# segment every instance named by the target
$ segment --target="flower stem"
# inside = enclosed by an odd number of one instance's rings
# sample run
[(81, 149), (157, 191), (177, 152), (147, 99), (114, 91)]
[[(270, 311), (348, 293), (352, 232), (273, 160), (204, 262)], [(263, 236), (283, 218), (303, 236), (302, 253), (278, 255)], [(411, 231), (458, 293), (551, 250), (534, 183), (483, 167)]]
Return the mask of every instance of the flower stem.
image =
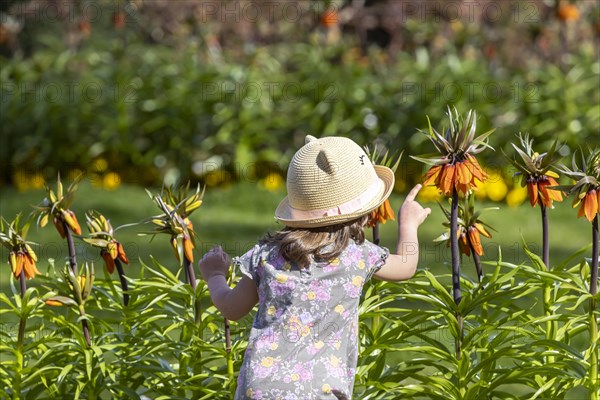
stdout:
[(475, 251), (470, 239), (469, 238), (467, 234), (467, 238), (472, 255), (476, 270), (478, 279), (478, 282), (481, 283), (483, 278), (483, 274), (482, 269), (480, 257)]
[[(591, 400), (600, 400), (600, 387), (598, 366), (599, 360), (599, 347), (598, 343), (600, 340), (598, 329), (598, 322), (595, 315), (596, 309), (595, 297), (589, 299), (589, 318), (590, 340), (590, 382)], [(592, 259), (590, 285), (589, 291), (593, 297), (597, 294), (598, 281), (599, 247), (598, 215), (596, 215), (592, 223)]]
[(78, 276), (75, 247), (73, 239), (72, 234), (66, 222), (62, 220), (63, 227), (65, 234), (68, 246), (69, 256), (69, 265), (75, 276)]
[[(91, 348), (91, 338), (87, 321), (87, 319), (82, 319), (81, 322), (82, 328), (87, 346)], [(86, 315), (83, 305), (79, 305), (79, 311), (80, 317), (85, 317)]]
[(541, 214), (542, 222), (542, 259), (546, 267), (546, 271), (550, 269), (549, 262), (549, 249), (548, 228), (548, 224), (547, 209), (545, 205), (540, 203)]
[(193, 268), (193, 264), (188, 258), (184, 256), (184, 260), (183, 267), (185, 271), (187, 280), (193, 289), (194, 293), (193, 297), (194, 301), (194, 320), (197, 326), (199, 327), (202, 321), (201, 310), (201, 305), (199, 296), (196, 295), (196, 289), (197, 285)]
[(593, 297), (597, 294), (598, 284), (599, 253), (599, 226), (598, 215), (596, 215), (592, 223), (592, 252), (591, 273), (590, 288), (589, 290)]
[(24, 269), (22, 268), (19, 276), (21, 293), (21, 298), (24, 298), (25, 293), (27, 288), (26, 285), (26, 279), (24, 271)]
[[(458, 225), (458, 207), (459, 199), (457, 190), (453, 187), (450, 217), (450, 236), (451, 246), (452, 268), (452, 277), (453, 295), (456, 306), (460, 303), (461, 299), (460, 272), (460, 265), (458, 239), (457, 233)], [(456, 316), (459, 327), (459, 333), (455, 340), (456, 358), (460, 361), (461, 355), (461, 347), (463, 327), (463, 319), (457, 309)]]
[[(21, 399), (21, 387), (23, 364), (23, 345), (25, 333), (26, 324), (26, 320), (25, 316), (21, 315), (19, 322), (18, 335), (17, 340), (16, 353), (17, 371), (15, 375), (15, 379), (13, 387), (13, 399)], [(26, 279), (24, 269), (21, 269), (20, 276), (19, 275), (21, 290), (21, 298), (23, 299), (25, 294), (26, 288)], [(21, 308), (23, 305), (21, 302)]]
[(234, 368), (233, 355), (231, 351), (231, 347), (230, 326), (228, 318), (224, 318), (225, 341), (225, 345), (227, 357), (227, 372), (229, 380), (229, 385), (232, 396), (235, 394), (234, 389)]
[(119, 276), (121, 284), (121, 286), (123, 294), (123, 303), (126, 307), (127, 306), (129, 302), (128, 285), (122, 265), (121, 261), (117, 258), (116, 260), (115, 258), (115, 265), (117, 269)]
[[(546, 206), (542, 203), (540, 203), (542, 226), (542, 260), (548, 272), (550, 270), (549, 257), (548, 221), (547, 210)], [(543, 288), (543, 303), (545, 315), (548, 317), (553, 315), (552, 306), (552, 285), (545, 281)], [(556, 321), (548, 320), (546, 323), (546, 339), (551, 340), (555, 338), (556, 328)], [(552, 363), (555, 361), (553, 356), (548, 355), (546, 361), (548, 363)]]
[(451, 246), (452, 268), (452, 276), (453, 294), (455, 302), (458, 306), (461, 300), (460, 271), (460, 267), (459, 250), (457, 233), (458, 225), (458, 192), (453, 188), (450, 218), (450, 236)]
[(380, 241), (379, 228), (379, 223), (377, 222), (375, 222), (375, 224), (372, 228), (373, 243), (376, 245), (379, 245)]

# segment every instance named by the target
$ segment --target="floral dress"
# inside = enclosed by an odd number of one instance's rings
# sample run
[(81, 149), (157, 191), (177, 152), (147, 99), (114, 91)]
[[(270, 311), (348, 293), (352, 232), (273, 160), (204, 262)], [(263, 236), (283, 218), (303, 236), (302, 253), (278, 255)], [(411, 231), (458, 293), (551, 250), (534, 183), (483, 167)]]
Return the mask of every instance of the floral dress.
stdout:
[(366, 241), (360, 245), (352, 241), (337, 259), (324, 263), (313, 262), (308, 268), (300, 268), (284, 259), (274, 245), (257, 245), (242, 256), (234, 259), (234, 263), (242, 273), (255, 281), (258, 288), (259, 303), (238, 380), (238, 386), (235, 399), (294, 400), (351, 399), (358, 353), (358, 307), (363, 285), (383, 265), (389, 254), (388, 250)]

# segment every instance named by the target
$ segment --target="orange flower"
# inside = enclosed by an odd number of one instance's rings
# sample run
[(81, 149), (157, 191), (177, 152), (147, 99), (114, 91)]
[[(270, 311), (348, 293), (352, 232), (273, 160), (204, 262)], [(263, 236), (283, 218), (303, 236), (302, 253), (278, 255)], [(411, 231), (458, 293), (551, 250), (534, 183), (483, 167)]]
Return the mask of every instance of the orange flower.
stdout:
[(528, 178), (527, 181), (527, 185), (528, 195), (530, 202), (531, 206), (534, 207), (536, 206), (538, 199), (538, 192), (537, 183), (534, 178)]
[(128, 259), (125, 252), (123, 247), (121, 243), (119, 242), (117, 242), (117, 250), (118, 256), (116, 257), (126, 264), (128, 264)]
[(479, 231), (476, 227), (472, 226), (470, 226), (468, 230), (468, 237), (469, 241), (473, 248), (473, 251), (480, 256), (484, 255), (483, 254), (483, 248), (481, 244)]
[(36, 259), (29, 254), (28, 252), (24, 251), (18, 251), (17, 253), (11, 252), (9, 255), (9, 262), (15, 279), (19, 279), (21, 272), (24, 271), (26, 279), (30, 279), (33, 278), (40, 273), (36, 266)]
[(55, 227), (62, 239), (63, 239), (67, 236), (66, 235), (62, 221), (60, 221), (57, 217), (53, 218), (53, 222), (55, 226)]
[(484, 182), (487, 178), (487, 175), (483, 169), (482, 169), (477, 160), (474, 156), (470, 154), (466, 154), (466, 158), (467, 164), (470, 168), (469, 170), (475, 178), (479, 180), (480, 182)]
[[(470, 256), (470, 248), (466, 232), (465, 232), (463, 227), (459, 227), (457, 236), (459, 237), (459, 251), (467, 256)], [(448, 245), (450, 245), (450, 241), (448, 241)]]
[(477, 136), (475, 134), (477, 127), (476, 123), (477, 119), (475, 110), (470, 110), (464, 119), (459, 116), (457, 110), (448, 108), (448, 127), (445, 131), (440, 133), (433, 128), (428, 117), (428, 132), (423, 131), (435, 147), (437, 151), (435, 155), (411, 156), (415, 160), (432, 165), (424, 177), (424, 186), (434, 184), (440, 192), (446, 196), (452, 196), (455, 191), (464, 197), (472, 190), (477, 190), (477, 182), (483, 182), (487, 179), (487, 175), (482, 169), (474, 155), (479, 153), (486, 148), (492, 148), (488, 144), (488, 137), (493, 133), (493, 129)]
[(423, 185), (425, 186), (429, 185), (434, 184), (437, 186), (439, 182), (439, 178), (440, 174), (443, 169), (443, 165), (437, 165), (430, 168), (423, 179)]
[(599, 211), (599, 206), (600, 204), (599, 199), (600, 195), (600, 190), (591, 189), (587, 192), (584, 197), (581, 201), (580, 206), (577, 217), (579, 218), (584, 216), (591, 222)]
[(336, 9), (330, 9), (323, 12), (320, 22), (324, 27), (329, 28), (337, 25), (339, 21), (339, 17)]
[(443, 194), (448, 195), (452, 195), (452, 190), (454, 186), (454, 180), (455, 166), (451, 164), (445, 165), (441, 174), (440, 179), (438, 184), (438, 188)]
[(34, 259), (32, 258), (30, 254), (26, 253), (25, 252), (23, 259), (23, 266), (25, 273), (26, 278), (29, 279), (33, 278), (38, 274), (40, 274), (39, 270), (36, 267), (36, 263)]
[(192, 241), (189, 237), (184, 235), (183, 240), (184, 255), (186, 259), (190, 262), (193, 262), (194, 259), (193, 254), (194, 245)]
[(367, 224), (368, 227), (373, 227), (377, 224), (385, 224), (389, 220), (395, 220), (394, 212), (387, 198), (384, 203), (383, 203), (375, 210), (370, 214)]
[(116, 29), (122, 29), (125, 25), (125, 18), (124, 14), (120, 11), (116, 12), (115, 12), (113, 16), (113, 24)]
[(115, 266), (115, 264), (114, 260), (108, 251), (104, 250), (101, 250), (101, 257), (104, 259), (108, 272), (112, 274), (114, 270)]
[(84, 37), (88, 37), (90, 35), (91, 31), (91, 25), (89, 21), (84, 19), (83, 19), (79, 22), (78, 27), (80, 32)]
[(538, 189), (539, 189), (543, 204), (547, 207), (552, 207), (552, 202), (555, 201), (560, 202), (563, 200), (562, 193), (558, 190), (547, 188), (549, 186), (558, 186), (558, 182), (552, 177), (543, 175), (538, 184)]
[(561, 202), (563, 199), (562, 192), (555, 189), (549, 188), (549, 186), (558, 186), (558, 182), (553, 177), (545, 175), (539, 176), (541, 177), (530, 176), (526, 179), (528, 194), (531, 206), (534, 207), (539, 203), (550, 209), (553, 205), (553, 201)]
[(486, 180), (487, 176), (481, 168), (474, 157), (470, 156), (465, 161), (459, 161), (454, 164), (439, 165), (431, 167), (425, 175), (423, 185), (429, 185), (433, 184), (445, 195), (450, 197), (454, 188), (461, 194), (464, 195), (470, 190), (477, 188), (477, 180), (482, 182)]
[(567, 3), (562, 3), (559, 7), (557, 13), (560, 20), (565, 21), (577, 21), (580, 17), (580, 13), (578, 9), (575, 5)]
[(82, 235), (82, 231), (75, 214), (73, 211), (66, 209), (68, 210), (63, 210), (61, 214), (63, 219), (71, 231), (78, 235)]

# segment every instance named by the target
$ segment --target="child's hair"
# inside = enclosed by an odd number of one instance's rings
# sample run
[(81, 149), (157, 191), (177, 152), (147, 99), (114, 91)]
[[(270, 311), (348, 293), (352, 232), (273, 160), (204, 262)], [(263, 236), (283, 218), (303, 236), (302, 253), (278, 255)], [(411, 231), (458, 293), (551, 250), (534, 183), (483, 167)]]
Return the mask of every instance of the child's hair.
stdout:
[(289, 262), (295, 263), (301, 268), (308, 267), (313, 260), (319, 262), (329, 261), (338, 257), (349, 244), (350, 239), (354, 240), (357, 244), (361, 244), (365, 241), (364, 229), (368, 216), (364, 216), (354, 220), (339, 224), (321, 227), (309, 228), (297, 228), (287, 227), (273, 234), (267, 233), (260, 243), (263, 244), (275, 244), (279, 246), (279, 253)]

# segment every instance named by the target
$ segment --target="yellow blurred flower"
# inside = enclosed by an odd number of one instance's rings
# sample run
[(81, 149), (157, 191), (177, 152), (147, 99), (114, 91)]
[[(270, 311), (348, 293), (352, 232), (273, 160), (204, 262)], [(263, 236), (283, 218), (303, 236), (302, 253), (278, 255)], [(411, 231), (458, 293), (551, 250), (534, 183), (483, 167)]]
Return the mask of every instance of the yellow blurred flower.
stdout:
[(315, 348), (320, 349), (324, 347), (324, 342), (320, 340), (319, 341), (315, 343)]
[(439, 200), (442, 197), (440, 192), (439, 192), (435, 186), (423, 186), (419, 192), (418, 195), (418, 199), (422, 202), (431, 202)]
[(31, 175), (30, 178), (29, 185), (30, 183), (30, 188), (35, 189), (40, 189), (44, 188), (45, 183), (45, 179), (41, 173), (38, 172)]
[(264, 178), (259, 181), (259, 185), (265, 189), (273, 192), (277, 192), (281, 187), (285, 185), (285, 181), (281, 175), (277, 173), (271, 172)]
[(203, 177), (204, 181), (207, 186), (212, 187), (229, 183), (231, 180), (231, 175), (229, 171), (223, 170), (217, 170), (206, 173)]
[(267, 311), (268, 315), (275, 315), (276, 312), (276, 308), (274, 306), (270, 306)]
[(272, 343), (270, 347), (271, 350), (276, 350), (278, 348), (278, 344), (276, 343)]
[(331, 393), (332, 389), (330, 385), (329, 384), (325, 384), (322, 386), (322, 390), (323, 392), (328, 394)]
[(334, 311), (340, 314), (342, 314), (345, 310), (343, 306), (344, 305), (339, 304), (335, 307)]
[(503, 179), (499, 179), (494, 181), (490, 180), (485, 183), (485, 191), (489, 199), (496, 202), (501, 201), (504, 199), (508, 191), (508, 188), (506, 184)]
[(300, 377), (299, 374), (295, 373), (291, 375), (292, 382), (293, 381), (298, 381)]
[(315, 292), (311, 291), (310, 290), (307, 294), (307, 298), (310, 300), (314, 300), (316, 297), (316, 296)]
[(14, 172), (12, 179), (14, 185), (17, 189), (17, 190), (22, 192), (27, 190), (28, 188), (29, 190), (29, 180), (27, 176), (24, 171), (18, 171)]
[(286, 275), (281, 274), (277, 274), (276, 279), (277, 282), (279, 283), (283, 283), (287, 282), (288, 278)]
[(98, 158), (92, 162), (92, 166), (93, 172), (100, 173), (105, 171), (108, 167), (108, 163), (105, 159), (101, 158)]
[(360, 269), (364, 269), (366, 265), (364, 260), (359, 260), (358, 264), (357, 262), (357, 267)]
[(102, 185), (105, 190), (109, 190), (110, 191), (115, 190), (119, 187), (121, 183), (121, 179), (119, 175), (117, 173), (113, 172), (108, 172), (110, 173), (105, 174), (102, 180)]
[(516, 207), (523, 203), (528, 197), (528, 192), (526, 187), (517, 186), (510, 191), (509, 192), (506, 197), (506, 203), (511, 207)]

